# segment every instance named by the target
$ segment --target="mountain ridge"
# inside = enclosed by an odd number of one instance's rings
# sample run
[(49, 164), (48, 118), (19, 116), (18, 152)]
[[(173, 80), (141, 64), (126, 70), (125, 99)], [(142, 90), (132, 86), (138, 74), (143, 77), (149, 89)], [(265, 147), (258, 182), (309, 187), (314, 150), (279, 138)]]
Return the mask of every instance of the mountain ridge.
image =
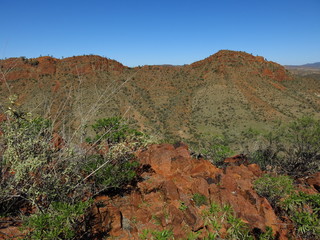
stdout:
[[(9, 92), (19, 94), (18, 101), (28, 109), (35, 109), (36, 113), (63, 116), (64, 120), (74, 127), (85, 121), (91, 122), (96, 118), (112, 115), (125, 115), (143, 129), (149, 129), (153, 134), (182, 139), (192, 139), (196, 136), (201, 138), (208, 139), (212, 136), (232, 132), (234, 128), (239, 132), (249, 127), (265, 128), (272, 125), (272, 121), (279, 119), (286, 121), (304, 114), (319, 113), (319, 98), (320, 90), (316, 80), (308, 80), (295, 76), (279, 64), (265, 60), (265, 58), (238, 51), (222, 50), (204, 59), (187, 65), (178, 66), (156, 65), (148, 65), (131, 68), (124, 65), (117, 61), (94, 55), (81, 56), (59, 59), (48, 57), (42, 57), (34, 59), (16, 58), (0, 60), (2, 85), (0, 90), (2, 102), (6, 102)], [(10, 85), (10, 92), (7, 88), (6, 84)]]
[(319, 69), (320, 67), (320, 62), (316, 62), (314, 63), (310, 63), (299, 65), (286, 65), (286, 67), (291, 68), (314, 68)]

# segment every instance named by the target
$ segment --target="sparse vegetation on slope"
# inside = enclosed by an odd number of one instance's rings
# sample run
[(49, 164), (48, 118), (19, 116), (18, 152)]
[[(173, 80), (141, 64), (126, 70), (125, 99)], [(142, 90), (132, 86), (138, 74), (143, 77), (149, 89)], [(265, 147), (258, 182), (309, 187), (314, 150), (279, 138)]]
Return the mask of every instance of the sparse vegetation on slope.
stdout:
[[(18, 236), (5, 233), (5, 229), (15, 228), (23, 239), (102, 239), (115, 236), (131, 238), (158, 239), (278, 239), (290, 235), (304, 239), (319, 239), (319, 189), (320, 154), (319, 87), (315, 79), (303, 88), (302, 80), (288, 73), (282, 66), (242, 52), (221, 51), (206, 59), (187, 66), (147, 66), (136, 68), (128, 68), (115, 61), (95, 56), (74, 57), (61, 60), (48, 57), (33, 59), (19, 58), (0, 61), (1, 79), (1, 100), (13, 92), (20, 93), (17, 97), (11, 98), (8, 109), (1, 104), (0, 127), (0, 192), (1, 234), (7, 238)], [(192, 143), (192, 149), (200, 149), (191, 156), (186, 145), (182, 143), (151, 145), (148, 136), (134, 129), (133, 125), (167, 139), (172, 143), (182, 139)], [(294, 119), (289, 125), (270, 121), (279, 118), (283, 120)], [(238, 152), (242, 154), (232, 157), (231, 155)]]
[(281, 124), (272, 131), (261, 133), (252, 129), (251, 129), (243, 134), (247, 137), (247, 151), (248, 157), (254, 162), (258, 164), (265, 169), (272, 169), (280, 173), (283, 173), (294, 176), (303, 176), (317, 172), (320, 170), (320, 121), (310, 116), (305, 116), (287, 124)]
[(10, 85), (10, 91), (19, 95), (18, 102), (23, 103), (26, 110), (33, 109), (42, 116), (43, 112), (53, 117), (64, 106), (59, 115), (63, 114), (63, 124), (75, 128), (81, 124), (82, 118), (81, 113), (90, 113), (94, 117), (86, 124), (91, 124), (97, 119), (106, 117), (119, 116), (124, 114), (145, 130), (161, 137), (168, 137), (191, 142), (195, 139), (208, 140), (213, 136), (225, 134), (235, 135), (251, 126), (268, 130), (272, 129), (274, 120), (279, 118), (285, 121), (310, 113), (319, 114), (319, 85), (317, 81), (294, 76), (282, 66), (266, 60), (262, 57), (258, 57), (242, 52), (223, 50), (203, 60), (184, 66), (146, 66), (134, 68), (128, 68), (115, 61), (97, 56), (82, 56), (67, 58), (61, 60), (48, 57), (43, 57), (36, 59), (39, 63), (35, 66), (29, 65), (29, 60), (20, 58), (0, 60), (2, 88), (0, 88), (1, 100), (5, 101), (9, 94), (6, 84)]

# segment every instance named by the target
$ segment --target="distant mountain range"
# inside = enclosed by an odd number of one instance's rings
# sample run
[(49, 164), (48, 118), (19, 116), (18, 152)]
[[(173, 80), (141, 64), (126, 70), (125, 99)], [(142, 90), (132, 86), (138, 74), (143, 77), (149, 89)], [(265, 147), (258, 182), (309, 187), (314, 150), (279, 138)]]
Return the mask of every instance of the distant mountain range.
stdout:
[(320, 75), (320, 62), (315, 62), (317, 63), (310, 63), (302, 65), (290, 65), (284, 66), (293, 73), (299, 75), (304, 76), (311, 75), (315, 74)]
[(302, 65), (287, 65), (284, 67), (291, 68), (311, 68), (320, 69), (320, 62), (315, 62), (317, 63), (310, 63)]

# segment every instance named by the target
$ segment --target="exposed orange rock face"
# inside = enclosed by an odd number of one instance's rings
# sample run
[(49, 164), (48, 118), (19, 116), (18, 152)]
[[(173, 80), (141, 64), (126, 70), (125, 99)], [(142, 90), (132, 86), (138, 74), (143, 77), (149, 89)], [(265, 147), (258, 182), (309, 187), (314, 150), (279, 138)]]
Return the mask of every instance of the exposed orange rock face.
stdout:
[(307, 179), (307, 183), (311, 186), (313, 186), (316, 190), (320, 192), (320, 172), (316, 173), (311, 176)]
[(0, 123), (4, 121), (6, 121), (7, 118), (5, 114), (0, 114)]
[(53, 147), (55, 150), (59, 150), (63, 148), (64, 146), (64, 142), (62, 137), (57, 133), (53, 133), (52, 140), (51, 140)]
[(263, 70), (263, 74), (264, 76), (273, 77), (273, 73), (270, 69), (266, 68)]
[(89, 74), (98, 71), (110, 71), (121, 72), (125, 67), (120, 63), (116, 61), (105, 58), (98, 56), (92, 55), (86, 56), (88, 55), (84, 56), (71, 57), (60, 60), (60, 65), (59, 63), (58, 69), (59, 73), (70, 73), (70, 72), (75, 75)]
[[(253, 181), (263, 174), (256, 164), (242, 164), (239, 156), (228, 160), (233, 165), (227, 167), (223, 170), (216, 167), (204, 159), (193, 159), (190, 155), (186, 145), (174, 146), (169, 144), (151, 145), (148, 149), (137, 154), (142, 164), (151, 168), (140, 176), (144, 179), (137, 184), (137, 188), (131, 194), (120, 197), (111, 198), (101, 196), (96, 199), (103, 207), (94, 207), (93, 212), (97, 226), (94, 231), (105, 230), (111, 235), (120, 239), (138, 239), (144, 229), (155, 230), (172, 229), (175, 237), (185, 239), (190, 232), (196, 232), (206, 227), (202, 217), (202, 211), (206, 206), (196, 206), (193, 199), (193, 194), (202, 194), (211, 202), (222, 204), (230, 204), (237, 215), (253, 229), (264, 231), (268, 225), (280, 239), (286, 239), (285, 231), (271, 206), (267, 200), (259, 196), (253, 189)], [(185, 209), (180, 208), (183, 202)]]
[[(29, 59), (23, 57), (17, 58), (11, 58), (4, 60), (0, 60), (1, 67), (7, 71), (6, 80), (11, 81), (19, 79), (28, 79), (32, 78), (37, 79), (40, 77), (47, 75), (64, 74), (81, 75), (86, 74), (95, 74), (100, 71), (111, 71), (120, 73), (124, 70), (129, 68), (116, 61), (96, 55), (85, 55), (83, 56), (77, 56), (60, 59), (47, 56)], [(191, 67), (191, 69), (204, 67), (205, 65), (210, 64), (216, 65), (217, 71), (223, 74), (231, 71), (230, 68), (243, 68), (249, 71), (252, 67), (254, 70), (256, 65), (264, 68), (262, 71), (262, 75), (281, 81), (286, 80), (291, 80), (292, 78), (288, 73), (284, 67), (276, 63), (267, 61), (262, 56), (256, 56), (243, 52), (226, 50), (222, 50), (205, 59), (193, 63), (182, 68), (187, 68)], [(143, 72), (148, 71), (160, 71), (167, 72), (168, 70), (172, 71), (181, 69), (180, 66), (143, 66), (142, 68), (138, 67), (135, 70), (141, 69)], [(267, 67), (272, 67), (272, 70), (271, 70)]]
[(28, 59), (23, 57), (17, 58), (12, 58), (4, 60), (0, 60), (0, 64), (3, 69), (5, 69), (5, 80), (9, 81), (13, 81), (19, 79), (38, 79), (48, 75), (53, 76), (57, 74), (63, 75), (64, 74), (71, 74), (77, 76), (85, 74), (92, 74), (98, 71), (105, 71), (122, 72), (126, 67), (120, 63), (116, 61), (98, 56), (92, 55), (87, 55), (83, 56), (79, 56), (62, 59), (58, 59), (51, 57), (47, 56), (36, 58)]

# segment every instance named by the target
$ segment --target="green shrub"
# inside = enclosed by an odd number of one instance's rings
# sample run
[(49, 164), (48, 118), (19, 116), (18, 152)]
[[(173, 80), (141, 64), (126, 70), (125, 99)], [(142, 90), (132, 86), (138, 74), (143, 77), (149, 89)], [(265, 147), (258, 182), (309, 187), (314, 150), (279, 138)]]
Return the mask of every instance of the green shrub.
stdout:
[(181, 211), (185, 211), (188, 207), (185, 203), (185, 202), (180, 201), (180, 205), (179, 208)]
[[(293, 185), (293, 180), (288, 176), (272, 176), (267, 174), (262, 177), (258, 179), (254, 182), (254, 186), (258, 194), (262, 196), (267, 198), (271, 204), (275, 207), (283, 214), (287, 215), (289, 219), (293, 221), (295, 225), (296, 233), (302, 237), (308, 239), (320, 239), (320, 194), (316, 194), (312, 195), (301, 192), (295, 193)], [(270, 239), (269, 235), (265, 234), (262, 239)]]
[(127, 126), (120, 117), (113, 117), (111, 118), (105, 118), (97, 120), (96, 124), (92, 125), (96, 135), (92, 138), (87, 138), (87, 141), (95, 146), (98, 144), (98, 149), (106, 144), (108, 145), (108, 150), (98, 154), (87, 156), (83, 169), (86, 175), (85, 180), (89, 178), (93, 179), (95, 183), (95, 191), (100, 192), (110, 188), (120, 188), (124, 187), (133, 180), (136, 178), (136, 171), (139, 165), (133, 153), (139, 148), (145, 146), (151, 142), (149, 137)]
[(305, 116), (291, 123), (286, 130), (285, 136), (286, 146), (286, 151), (285, 149), (286, 156), (285, 161), (281, 165), (282, 169), (290, 175), (301, 176), (319, 171), (320, 171), (320, 120), (317, 120), (309, 116)]
[(280, 160), (281, 156), (280, 152), (284, 150), (283, 143), (283, 130), (281, 127), (281, 123), (279, 123), (274, 127), (273, 131), (267, 132), (261, 132), (257, 130), (251, 128), (241, 133), (244, 138), (245, 145), (244, 147), (247, 155), (250, 161), (257, 164), (264, 170), (272, 170), (276, 169)]
[(221, 164), (223, 160), (233, 154), (233, 152), (229, 146), (229, 142), (226, 136), (216, 136), (212, 138), (212, 139), (208, 145), (209, 146), (207, 146), (200, 150), (201, 155), (203, 155), (206, 159), (210, 160), (213, 164), (217, 165)]
[[(220, 206), (219, 204), (213, 202), (208, 209), (204, 210), (202, 214), (204, 221), (204, 225), (208, 235), (205, 239), (211, 240), (212, 239), (220, 239), (220, 232), (223, 227), (227, 230), (226, 232), (227, 234), (226, 239), (244, 239), (253, 240), (254, 238), (250, 232), (249, 226), (236, 216), (231, 206), (227, 205)], [(263, 232), (261, 235), (262, 236)]]
[(25, 217), (23, 227), (24, 229), (31, 230), (29, 234), (27, 235), (27, 239), (45, 239), (49, 240), (66, 239), (73, 239), (76, 233), (80, 221), (79, 217), (84, 215), (86, 209), (91, 205), (92, 201), (87, 201), (85, 202), (79, 202), (75, 204), (69, 204), (61, 202), (56, 202), (52, 203), (50, 207), (43, 212), (39, 212), (28, 217)]
[(286, 211), (291, 220), (295, 223), (296, 227), (296, 231), (299, 235), (308, 239), (320, 239), (320, 194), (310, 195), (302, 192), (298, 192), (300, 193), (293, 194), (284, 200), (281, 204), (282, 208)]
[(154, 231), (152, 232), (152, 236), (153, 236), (155, 240), (166, 240), (173, 239), (173, 232), (174, 231), (170, 230), (164, 229), (166, 230), (158, 231)]
[(254, 240), (254, 237), (250, 234), (249, 227), (246, 223), (245, 223), (239, 218), (238, 218), (233, 214), (229, 214), (227, 217), (227, 233), (228, 239), (241, 239), (245, 240), (246, 239), (250, 240)]
[(139, 235), (140, 239), (145, 240), (165, 240), (174, 239), (173, 231), (165, 229), (161, 231), (155, 230), (144, 229), (142, 232), (143, 233)]
[(112, 117), (108, 118), (104, 118), (96, 120), (96, 123), (92, 125), (91, 126), (94, 131), (96, 135), (92, 138), (88, 137), (87, 141), (91, 143), (101, 143), (105, 140), (109, 146), (122, 142), (128, 138), (130, 136), (134, 136), (138, 137), (143, 135), (142, 133), (134, 129), (130, 128), (129, 127), (128, 125), (124, 123), (124, 120), (120, 117)]
[[(129, 152), (125, 152), (125, 153), (117, 158), (108, 157), (104, 158), (99, 155), (94, 155), (89, 157), (86, 162), (84, 168), (86, 174), (91, 174), (89, 173), (96, 172), (92, 177), (99, 192), (100, 191), (109, 188), (120, 188), (133, 180), (136, 176), (136, 171), (139, 163), (135, 161), (135, 157)], [(100, 169), (97, 171), (95, 170)]]
[(267, 225), (266, 230), (264, 233), (261, 233), (258, 239), (261, 240), (272, 240), (274, 239), (273, 232), (272, 228), (268, 226)]
[(197, 231), (199, 232), (190, 232), (187, 237), (187, 240), (195, 240), (199, 239), (200, 234), (201, 236), (201, 231)]
[(280, 199), (290, 195), (293, 191), (294, 189), (293, 185), (293, 181), (290, 177), (282, 175), (276, 176), (272, 176), (268, 174), (265, 174), (265, 175), (258, 179), (254, 182), (254, 188), (260, 196), (262, 196), (268, 199), (272, 206), (274, 206), (278, 204)]
[(195, 193), (192, 198), (195, 203), (195, 205), (199, 207), (199, 206), (207, 204), (207, 200), (206, 196), (203, 195), (198, 193)]

